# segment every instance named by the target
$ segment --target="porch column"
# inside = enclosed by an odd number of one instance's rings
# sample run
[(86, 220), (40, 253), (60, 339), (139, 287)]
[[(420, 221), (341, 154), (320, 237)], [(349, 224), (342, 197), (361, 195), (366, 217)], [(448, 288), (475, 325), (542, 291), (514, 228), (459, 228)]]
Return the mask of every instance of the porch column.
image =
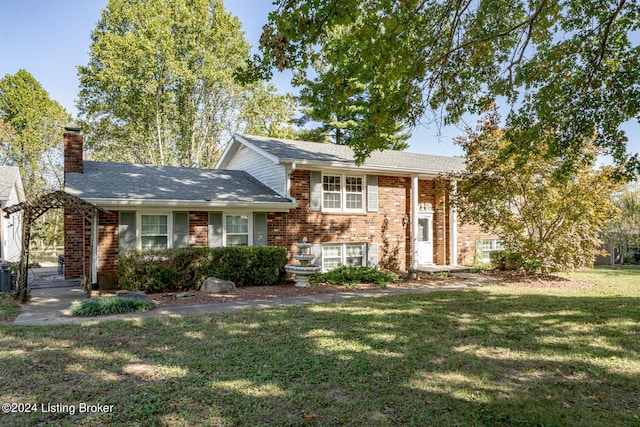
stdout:
[(411, 238), (412, 246), (411, 250), (412, 258), (412, 268), (417, 270), (418, 266), (417, 239), (418, 233), (418, 195), (419, 193), (418, 178), (417, 174), (412, 176), (411, 195)]
[(98, 248), (99, 242), (99, 235), (98, 231), (99, 225), (99, 214), (100, 213), (96, 212), (93, 220), (91, 226), (91, 251), (90, 276), (90, 286), (97, 283)]
[(454, 178), (451, 181), (450, 206), (450, 235), (451, 239), (450, 250), (451, 250), (450, 257), (450, 265), (454, 266), (458, 266), (457, 258), (457, 240), (458, 236), (457, 229), (457, 209), (454, 202), (457, 190), (457, 182)]

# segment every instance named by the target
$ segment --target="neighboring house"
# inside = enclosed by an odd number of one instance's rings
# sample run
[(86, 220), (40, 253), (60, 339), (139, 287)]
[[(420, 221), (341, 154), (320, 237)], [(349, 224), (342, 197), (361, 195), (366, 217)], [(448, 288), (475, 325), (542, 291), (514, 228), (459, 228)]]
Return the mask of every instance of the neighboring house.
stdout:
[(19, 168), (15, 166), (0, 166), (0, 262), (7, 261), (14, 262), (19, 260), (22, 249), (22, 215), (20, 212), (10, 215), (9, 218), (5, 218), (1, 210), (6, 207), (20, 203), (25, 201), (25, 196)]
[[(118, 252), (130, 249), (154, 249), (187, 246), (283, 245), (292, 254), (298, 251), (296, 244), (306, 237), (313, 245), (314, 261), (326, 271), (341, 264), (374, 265), (404, 270), (434, 266), (471, 265), (476, 255), (476, 240), (480, 234), (477, 226), (459, 226), (455, 208), (450, 205), (449, 198), (456, 187), (456, 175), (464, 170), (464, 159), (394, 151), (376, 152), (361, 166), (356, 166), (351, 148), (345, 146), (235, 135), (214, 170), (82, 161), (82, 136), (77, 129), (69, 129), (65, 134), (65, 190), (110, 212), (99, 214), (99, 221), (90, 228), (79, 214), (69, 210), (65, 214), (65, 260), (67, 277), (80, 277), (93, 259), (92, 278), (102, 289), (116, 282), (116, 259)], [(89, 243), (92, 232), (96, 243), (90, 248)]]
[(640, 264), (640, 226), (629, 226), (622, 229), (618, 228), (608, 230), (606, 234), (601, 236), (603, 242), (600, 248), (602, 252), (595, 257), (594, 265), (613, 265), (636, 264)]

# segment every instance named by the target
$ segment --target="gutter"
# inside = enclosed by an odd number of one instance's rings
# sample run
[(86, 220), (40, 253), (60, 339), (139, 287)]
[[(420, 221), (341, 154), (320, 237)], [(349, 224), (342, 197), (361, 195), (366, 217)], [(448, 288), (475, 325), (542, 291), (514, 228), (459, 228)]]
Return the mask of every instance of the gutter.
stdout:
[(91, 198), (83, 198), (83, 200), (101, 207), (144, 207), (165, 208), (169, 207), (176, 208), (201, 208), (214, 209), (218, 208), (235, 209), (248, 209), (255, 211), (285, 212), (294, 209), (298, 206), (298, 202), (241, 202), (233, 201), (225, 202), (204, 200), (190, 201), (180, 200), (134, 199), (113, 199)]
[(319, 168), (351, 169), (363, 173), (377, 174), (382, 173), (392, 173), (396, 176), (401, 175), (411, 176), (417, 174), (421, 177), (436, 178), (444, 176), (450, 177), (453, 179), (459, 179), (458, 175), (464, 171), (440, 171), (420, 169), (409, 169), (401, 167), (377, 166), (357, 166), (352, 162), (327, 161), (304, 160), (289, 158), (280, 158), (279, 163), (283, 165), (294, 164), (316, 167)]

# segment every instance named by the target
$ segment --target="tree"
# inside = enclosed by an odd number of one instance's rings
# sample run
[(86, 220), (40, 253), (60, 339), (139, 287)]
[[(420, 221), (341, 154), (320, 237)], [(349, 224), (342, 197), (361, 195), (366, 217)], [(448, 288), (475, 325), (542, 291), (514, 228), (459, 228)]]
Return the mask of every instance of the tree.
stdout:
[[(273, 68), (294, 70), (294, 81), (303, 84), (321, 107), (330, 112), (333, 103), (349, 108), (364, 108), (357, 118), (359, 130), (350, 142), (361, 161), (370, 150), (389, 148), (389, 143), (378, 136), (397, 125), (408, 128), (416, 125), (428, 109), (444, 111), (444, 124), (457, 122), (467, 111), (478, 115), (496, 100), (503, 100), (513, 106), (513, 113), (506, 118), (506, 127), (518, 127), (524, 118), (531, 118), (543, 129), (559, 129), (557, 137), (547, 141), (550, 155), (563, 154), (567, 165), (579, 164), (585, 154), (581, 149), (583, 141), (590, 140), (605, 153), (613, 156), (621, 174), (640, 169), (638, 154), (629, 155), (626, 149), (627, 138), (620, 125), (640, 118), (640, 50), (637, 37), (630, 36), (640, 28), (640, 3), (633, 1), (560, 0), (433, 1), (403, 0), (277, 0), (261, 37), (261, 54), (248, 63), (243, 74), (246, 78), (269, 75)], [(518, 138), (519, 150), (530, 149), (522, 138)]]
[(25, 182), (25, 191), (28, 197), (51, 187), (59, 188), (60, 183), (55, 179), (60, 173), (53, 158), (59, 155), (63, 129), (71, 117), (58, 102), (51, 99), (45, 89), (31, 74), (24, 70), (20, 70), (14, 75), (5, 75), (0, 82), (0, 119), (2, 126), (1, 131), (4, 135), (1, 142), (0, 163), (19, 166), (22, 177)]
[(266, 85), (259, 81), (257, 84), (252, 85), (252, 88), (245, 93), (246, 98), (239, 119), (243, 126), (243, 132), (249, 134), (260, 136), (267, 136), (277, 138), (286, 138), (291, 139), (295, 138), (297, 132), (292, 123), (292, 118), (295, 117), (297, 110), (297, 104), (293, 97), (289, 94), (283, 95), (278, 94), (274, 85)]
[(13, 145), (15, 144), (16, 138), (15, 132), (10, 124), (1, 119), (0, 120), (0, 165), (3, 165), (8, 162)]
[(587, 140), (583, 145), (584, 161), (577, 165), (573, 173), (561, 172), (564, 160), (550, 155), (548, 139), (556, 137), (557, 132), (548, 131), (529, 141), (531, 149), (525, 152), (512, 151), (512, 147), (519, 144), (499, 127), (500, 119), (497, 110), (493, 109), (484, 116), (478, 131), (467, 130), (467, 135), (456, 140), (464, 149), (467, 155), (467, 171), (463, 174), (456, 201), (460, 207), (461, 221), (477, 223), (484, 232), (495, 234), (502, 238), (507, 249), (520, 254), (525, 258), (536, 261), (546, 275), (550, 269), (568, 269), (591, 265), (600, 245), (599, 234), (616, 215), (617, 211), (610, 198), (617, 187), (613, 179), (613, 169), (609, 167), (594, 169), (597, 147)]
[(619, 216), (604, 230), (603, 238), (608, 247), (618, 249), (621, 263), (626, 263), (628, 259), (633, 257), (628, 250), (636, 251), (640, 250), (640, 187), (637, 179), (629, 183), (619, 192), (613, 195), (613, 200), (620, 212)]
[(79, 101), (79, 110), (88, 130), (86, 140), (96, 157), (142, 163), (208, 167), (214, 165), (220, 153), (220, 144), (241, 126), (239, 113), (248, 109), (252, 90), (263, 90), (262, 83), (244, 87), (233, 78), (234, 69), (248, 57), (250, 47), (242, 34), (239, 21), (225, 10), (221, 0), (178, 0), (169, 2), (162, 0), (110, 0), (93, 32), (89, 64), (78, 68), (81, 86)]

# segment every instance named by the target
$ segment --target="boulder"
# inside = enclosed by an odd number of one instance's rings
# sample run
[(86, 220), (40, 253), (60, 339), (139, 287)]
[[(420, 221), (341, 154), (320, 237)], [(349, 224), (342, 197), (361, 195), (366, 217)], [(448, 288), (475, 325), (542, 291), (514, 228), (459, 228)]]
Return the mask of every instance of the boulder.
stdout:
[(224, 280), (213, 277), (208, 277), (210, 278), (205, 279), (200, 289), (202, 292), (213, 293), (229, 293), (235, 291), (235, 286), (234, 282)]

